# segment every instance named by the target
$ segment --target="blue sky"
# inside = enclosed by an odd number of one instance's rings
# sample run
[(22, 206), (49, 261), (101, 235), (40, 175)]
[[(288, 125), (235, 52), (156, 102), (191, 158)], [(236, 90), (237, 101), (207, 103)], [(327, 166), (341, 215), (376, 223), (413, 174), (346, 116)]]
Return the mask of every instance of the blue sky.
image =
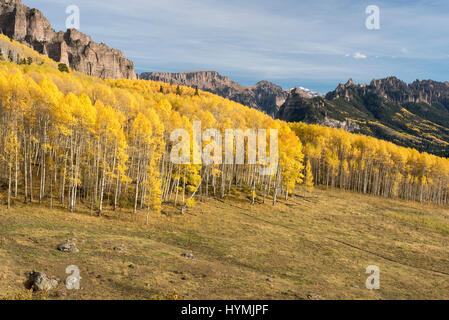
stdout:
[[(56, 30), (65, 30), (65, 8), (69, 5), (78, 5), (81, 13), (80, 31), (90, 35), (94, 40), (122, 50), (135, 64), (138, 73), (145, 71), (174, 72), (197, 70), (215, 70), (244, 85), (252, 85), (261, 80), (270, 80), (286, 89), (300, 85), (324, 93), (350, 78), (359, 83), (365, 83), (377, 78), (394, 75), (408, 82), (418, 79), (431, 79), (449, 82), (449, 1), (445, 0), (319, 0), (246, 0), (129, 0), (125, 1), (111, 0), (94, 1), (90, 0), (22, 0), (26, 5), (40, 9), (49, 19)], [(366, 15), (365, 8), (370, 5), (377, 5), (380, 9), (380, 30), (368, 30), (365, 26)]]

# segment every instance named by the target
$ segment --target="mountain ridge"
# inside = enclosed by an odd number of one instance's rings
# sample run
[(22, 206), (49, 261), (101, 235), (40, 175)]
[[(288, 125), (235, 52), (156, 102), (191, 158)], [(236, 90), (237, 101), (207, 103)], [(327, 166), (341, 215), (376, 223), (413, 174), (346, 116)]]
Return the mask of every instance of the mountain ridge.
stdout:
[[(279, 86), (267, 80), (262, 80), (251, 86), (243, 86), (227, 77), (222, 75), (215, 71), (207, 70), (179, 72), (145, 72), (140, 74), (139, 79), (158, 81), (193, 87), (216, 94), (221, 96), (264, 112), (274, 117), (280, 107), (285, 101), (290, 94), (290, 90), (284, 90)], [(306, 97), (313, 91), (303, 88), (304, 90), (297, 88), (295, 90), (300, 90)]]
[(406, 147), (413, 147), (419, 150), (445, 156), (449, 155), (449, 82), (441, 82), (430, 80), (416, 80), (408, 84), (394, 76), (372, 80), (369, 84), (355, 84), (351, 78), (344, 84), (339, 84), (335, 90), (328, 93), (323, 97), (307, 99), (292, 95), (288, 98), (275, 117), (290, 122), (302, 121), (344, 129), (351, 132), (364, 134), (387, 140)]
[(337, 128), (386, 140), (402, 146), (414, 148), (441, 156), (449, 156), (449, 82), (441, 82), (430, 80), (416, 80), (408, 84), (394, 76), (373, 80), (368, 84), (356, 84), (351, 78), (344, 84), (339, 84), (334, 90), (322, 95), (301, 87), (289, 90), (285, 90), (273, 83), (263, 80), (252, 86), (245, 87), (214, 71), (193, 71), (174, 73), (149, 72), (140, 74), (140, 79), (159, 81), (199, 88), (262, 111), (277, 119), (293, 122), (303, 122)]

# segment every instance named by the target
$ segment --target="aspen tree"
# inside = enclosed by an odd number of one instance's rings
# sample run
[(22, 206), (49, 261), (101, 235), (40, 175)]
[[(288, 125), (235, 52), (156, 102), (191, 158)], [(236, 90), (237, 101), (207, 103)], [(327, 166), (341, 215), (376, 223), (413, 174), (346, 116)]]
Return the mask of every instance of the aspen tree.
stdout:
[(310, 193), (313, 191), (314, 185), (312, 170), (310, 162), (310, 160), (307, 160), (305, 170), (304, 187), (305, 185), (305, 195), (303, 196), (306, 196), (306, 192)]

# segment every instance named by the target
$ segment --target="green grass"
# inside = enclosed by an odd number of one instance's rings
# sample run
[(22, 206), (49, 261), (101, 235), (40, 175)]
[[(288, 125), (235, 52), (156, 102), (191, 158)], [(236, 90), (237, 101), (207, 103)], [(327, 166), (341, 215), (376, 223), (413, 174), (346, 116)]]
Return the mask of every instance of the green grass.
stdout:
[[(125, 211), (119, 216), (109, 211), (101, 218), (89, 216), (88, 211), (71, 214), (63, 209), (51, 209), (36, 205), (24, 206), (17, 201), (10, 210), (0, 206), (0, 297), (24, 292), (25, 272), (32, 270), (42, 271), (53, 277), (66, 279), (65, 268), (73, 263), (81, 269), (81, 291), (69, 291), (61, 284), (55, 291), (49, 293), (48, 299), (149, 299), (171, 297), (176, 290), (183, 299), (307, 299), (309, 295), (318, 295), (323, 299), (449, 299), (449, 210), (444, 208), (368, 196), (336, 190), (317, 190), (305, 199), (298, 190), (297, 195), (273, 208), (270, 204), (258, 204), (251, 206), (247, 199), (234, 196), (225, 200), (212, 200), (201, 202), (182, 216), (173, 213), (180, 211), (166, 205), (163, 215), (151, 214), (149, 227), (144, 225), (145, 212), (141, 212), (135, 217)], [(365, 270), (368, 265), (378, 265), (381, 271), (381, 289), (372, 291), (365, 289)], [(61, 253), (54, 248), (66, 238), (76, 238), (80, 252), (75, 254)], [(192, 260), (181, 257), (183, 252), (192, 252), (196, 258)], [(112, 249), (123, 243), (128, 250), (119, 252)]]

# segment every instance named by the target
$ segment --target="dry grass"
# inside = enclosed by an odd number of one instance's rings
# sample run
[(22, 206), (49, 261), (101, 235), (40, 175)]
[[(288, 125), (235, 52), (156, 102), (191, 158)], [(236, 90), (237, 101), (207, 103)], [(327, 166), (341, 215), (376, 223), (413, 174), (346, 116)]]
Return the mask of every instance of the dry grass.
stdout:
[[(164, 215), (152, 215), (150, 225), (144, 226), (144, 211), (135, 217), (124, 211), (119, 217), (112, 212), (101, 218), (89, 216), (88, 212), (71, 214), (61, 209), (52, 210), (38, 205), (24, 206), (17, 203), (9, 211), (0, 206), (0, 297), (8, 295), (13, 297), (24, 291), (25, 272), (33, 269), (61, 279), (66, 279), (65, 268), (69, 265), (78, 265), (81, 271), (81, 290), (69, 291), (61, 284), (57, 290), (49, 293), (49, 299), (160, 299), (177, 297), (175, 291), (184, 299), (306, 299), (318, 295), (322, 299), (449, 299), (449, 209), (367, 196), (336, 190), (329, 191), (317, 190), (306, 199), (298, 195), (274, 208), (270, 205), (257, 204), (251, 207), (247, 199), (236, 197), (231, 199), (202, 202), (181, 217), (171, 206), (164, 207)], [(369, 265), (378, 265), (381, 271), (381, 289), (373, 291), (365, 290), (365, 268)], [(66, 238), (76, 238), (80, 252), (73, 254), (61, 253), (54, 248)], [(180, 256), (185, 252), (192, 252), (196, 259), (190, 260)], [(126, 251), (114, 251), (114, 247), (123, 244), (127, 247)]]

